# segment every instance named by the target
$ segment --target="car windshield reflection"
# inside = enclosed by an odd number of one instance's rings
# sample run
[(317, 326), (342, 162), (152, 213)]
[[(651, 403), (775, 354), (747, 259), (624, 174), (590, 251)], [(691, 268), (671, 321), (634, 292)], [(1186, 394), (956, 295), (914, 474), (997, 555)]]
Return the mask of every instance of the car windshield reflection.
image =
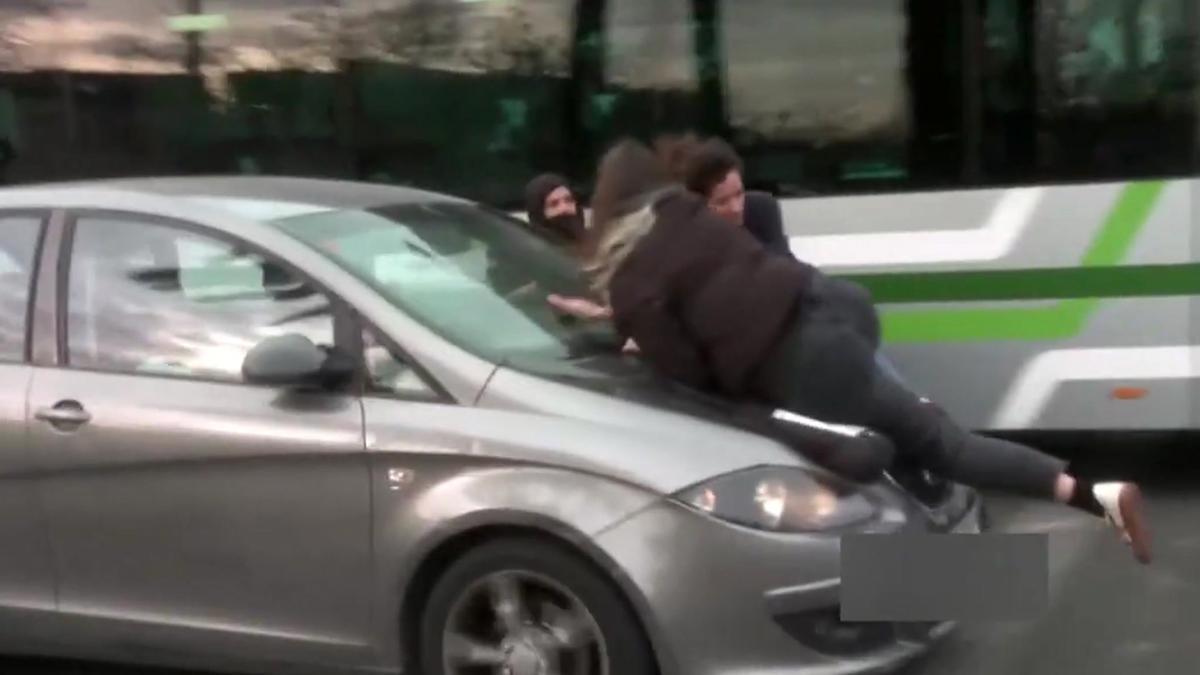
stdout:
[(433, 201), (363, 210), (339, 210), (290, 217), (275, 221), (278, 227), (334, 261), (388, 298), (395, 306), (451, 342), (487, 360), (535, 370), (558, 370), (564, 365), (590, 357), (619, 356), (620, 341), (608, 323), (585, 323), (552, 310), (546, 299), (550, 294), (589, 296), (588, 285), (576, 262), (508, 217), (469, 203)]

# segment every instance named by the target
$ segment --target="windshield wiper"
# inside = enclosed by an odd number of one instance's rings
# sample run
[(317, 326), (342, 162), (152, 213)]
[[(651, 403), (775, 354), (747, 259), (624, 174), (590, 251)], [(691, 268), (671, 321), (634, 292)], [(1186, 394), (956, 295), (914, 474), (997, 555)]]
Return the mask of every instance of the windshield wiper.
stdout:
[(603, 355), (620, 356), (623, 342), (614, 333), (583, 330), (570, 335), (565, 342), (568, 351), (567, 360), (574, 360)]
[(276, 327), (293, 322), (323, 316), (332, 313), (332, 306), (327, 303), (321, 306), (295, 312), (285, 316), (271, 323), (270, 327)]

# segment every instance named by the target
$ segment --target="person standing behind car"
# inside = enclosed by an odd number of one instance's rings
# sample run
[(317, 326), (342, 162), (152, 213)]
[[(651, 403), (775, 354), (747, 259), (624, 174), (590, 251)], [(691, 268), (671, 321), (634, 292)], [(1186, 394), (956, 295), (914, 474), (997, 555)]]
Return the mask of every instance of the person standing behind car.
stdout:
[[(579, 252), (575, 250), (580, 244), (586, 232), (583, 217), (573, 190), (566, 179), (555, 173), (544, 173), (534, 178), (526, 184), (523, 196), (526, 209), (526, 219), (530, 228), (555, 246), (560, 248), (575, 258)], [(489, 264), (488, 280), (493, 289), (501, 295), (507, 297), (536, 290), (536, 285), (520, 270), (507, 269), (502, 271)]]
[[(558, 174), (544, 173), (533, 178), (526, 186), (524, 193), (527, 221), (534, 230), (548, 237), (554, 244), (577, 260), (580, 254), (579, 248), (587, 232), (581, 208), (567, 180)], [(549, 304), (563, 314), (582, 320), (604, 320), (612, 316), (608, 308), (588, 298), (551, 294), (547, 299)]]
[(572, 247), (580, 242), (586, 232), (584, 218), (575, 195), (567, 180), (558, 174), (544, 173), (531, 180), (526, 186), (524, 195), (527, 219), (531, 226), (549, 235), (560, 245)]
[[(524, 192), (527, 221), (534, 230), (546, 236), (557, 246), (577, 261), (582, 255), (581, 251), (587, 232), (584, 217), (578, 201), (565, 178), (555, 173), (545, 173), (535, 177), (527, 184)], [(601, 321), (611, 319), (611, 309), (590, 298), (552, 293), (547, 296), (547, 303), (570, 320)], [(636, 352), (636, 345), (628, 340), (621, 349), (626, 352)]]

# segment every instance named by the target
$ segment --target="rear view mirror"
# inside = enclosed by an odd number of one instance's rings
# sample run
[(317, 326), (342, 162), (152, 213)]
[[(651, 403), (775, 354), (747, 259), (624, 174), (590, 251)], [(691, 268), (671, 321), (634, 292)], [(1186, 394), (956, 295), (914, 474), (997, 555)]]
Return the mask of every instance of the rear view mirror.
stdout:
[(353, 377), (355, 370), (354, 360), (334, 348), (325, 349), (316, 345), (307, 337), (296, 333), (265, 339), (249, 351), (244, 359), (242, 369), (243, 377), (248, 383), (287, 387), (316, 387), (330, 389), (341, 386)]

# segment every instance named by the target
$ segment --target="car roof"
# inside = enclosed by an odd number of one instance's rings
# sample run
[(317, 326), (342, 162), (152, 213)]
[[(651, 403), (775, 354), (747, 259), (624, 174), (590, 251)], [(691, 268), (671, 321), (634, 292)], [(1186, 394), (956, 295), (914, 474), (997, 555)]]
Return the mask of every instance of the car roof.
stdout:
[(3, 192), (13, 194), (28, 191), (41, 193), (52, 192), (64, 196), (71, 192), (133, 193), (152, 196), (185, 198), (256, 220), (269, 220), (307, 213), (334, 210), (365, 209), (384, 206), (435, 201), (465, 201), (448, 195), (405, 187), (338, 180), (288, 177), (254, 176), (189, 176), (185, 177), (152, 177), (108, 179), (22, 185), (5, 188)]

